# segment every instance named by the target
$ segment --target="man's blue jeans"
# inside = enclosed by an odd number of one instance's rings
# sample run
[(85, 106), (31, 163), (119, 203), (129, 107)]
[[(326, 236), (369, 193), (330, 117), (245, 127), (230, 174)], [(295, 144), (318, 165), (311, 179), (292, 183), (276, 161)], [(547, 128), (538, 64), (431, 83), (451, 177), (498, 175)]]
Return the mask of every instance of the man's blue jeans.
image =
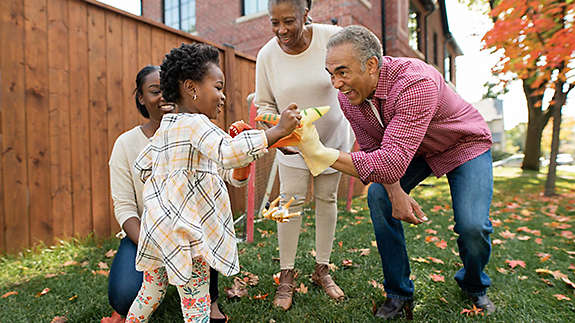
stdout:
[[(120, 245), (114, 259), (110, 270), (108, 286), (108, 293), (109, 303), (116, 312), (123, 316), (127, 315), (129, 308), (139, 292), (143, 278), (143, 273), (135, 269), (135, 261), (137, 250), (137, 245), (132, 242), (127, 236), (121, 240)], [(218, 272), (214, 269), (210, 267), (210, 296), (212, 303), (216, 301), (219, 295), (218, 290)]]
[[(459, 236), (457, 241), (460, 254), (464, 267), (456, 273), (454, 278), (462, 289), (470, 295), (475, 296), (484, 295), (491, 283), (489, 277), (483, 271), (489, 260), (491, 249), (489, 234), (493, 232), (492, 225), (489, 219), (489, 210), (491, 202), (493, 189), (492, 159), (490, 150), (447, 173), (452, 199), (452, 205), (455, 222), (454, 230)], [(392, 217), (392, 207), (383, 184), (371, 183), (368, 192), (368, 204), (383, 268), (385, 289), (388, 296), (403, 299), (413, 299), (414, 286), (409, 277), (411, 272), (406, 247), (402, 222)], [(431, 169), (423, 158), (414, 158), (400, 181), (402, 188), (408, 193), (422, 181), (432, 173)]]

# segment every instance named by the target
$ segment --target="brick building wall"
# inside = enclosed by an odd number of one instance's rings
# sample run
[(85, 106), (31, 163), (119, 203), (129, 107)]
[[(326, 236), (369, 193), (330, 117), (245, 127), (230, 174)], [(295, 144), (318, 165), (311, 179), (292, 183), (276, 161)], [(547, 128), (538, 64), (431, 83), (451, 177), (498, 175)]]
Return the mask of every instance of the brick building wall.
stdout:
[[(445, 0), (314, 0), (310, 14), (313, 18), (314, 22), (330, 24), (334, 22), (341, 26), (360, 24), (370, 29), (381, 39), (385, 38), (385, 54), (392, 56), (405, 56), (419, 58), (434, 65), (440, 72), (444, 73), (444, 59), (446, 55), (456, 56), (460, 54), (460, 50), (454, 42), (448, 40), (443, 14), (445, 14)], [(255, 57), (260, 48), (273, 36), (267, 13), (263, 12), (242, 17), (242, 6), (243, 0), (196, 0), (196, 30), (194, 34), (216, 43), (233, 45), (236, 50)], [(409, 46), (408, 15), (411, 4), (421, 12), (423, 33), (422, 50), (415, 50)], [(163, 23), (163, 0), (142, 0), (142, 15)], [(452, 75), (451, 80), (455, 84), (455, 65), (452, 59), (451, 66)], [(385, 19), (382, 19), (382, 4), (384, 5)], [(384, 38), (381, 30), (385, 30)], [(381, 28), (384, 21), (385, 27)]]

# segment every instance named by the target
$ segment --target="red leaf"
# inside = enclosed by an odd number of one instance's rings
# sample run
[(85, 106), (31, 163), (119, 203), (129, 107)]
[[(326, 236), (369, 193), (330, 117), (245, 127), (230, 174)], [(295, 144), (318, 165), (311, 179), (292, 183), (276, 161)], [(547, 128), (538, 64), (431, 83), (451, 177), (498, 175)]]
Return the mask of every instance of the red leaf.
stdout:
[(253, 296), (254, 299), (262, 300), (266, 298), (269, 294), (270, 293), (267, 293), (262, 295), (260, 294)]
[(484, 315), (483, 311), (481, 308), (477, 308), (474, 304), (471, 309), (466, 309), (464, 308), (460, 313), (460, 314), (464, 314), (467, 316), (469, 316)]
[(447, 242), (443, 240), (440, 241), (435, 243), (435, 244), (438, 248), (445, 249), (447, 246)]
[(429, 277), (435, 282), (444, 282), (445, 280), (444, 276), (443, 275), (435, 274), (430, 274)]
[(525, 268), (525, 262), (520, 260), (506, 260), (505, 263), (509, 264), (509, 265), (512, 269), (516, 267), (517, 266), (521, 266), (519, 267)]
[(540, 245), (541, 245), (543, 240), (540, 238), (536, 238), (535, 241), (535, 243), (539, 244)]
[(44, 295), (47, 294), (50, 290), (50, 288), (44, 288), (42, 291), (37, 293), (35, 297), (39, 297)]

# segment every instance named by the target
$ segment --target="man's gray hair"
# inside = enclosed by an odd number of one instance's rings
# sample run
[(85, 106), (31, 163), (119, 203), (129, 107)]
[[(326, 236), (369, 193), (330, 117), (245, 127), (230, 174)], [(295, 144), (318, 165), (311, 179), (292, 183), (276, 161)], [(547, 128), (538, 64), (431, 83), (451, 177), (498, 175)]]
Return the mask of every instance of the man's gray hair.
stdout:
[(352, 44), (353, 47), (360, 60), (362, 70), (365, 70), (367, 61), (370, 58), (375, 56), (378, 61), (378, 68), (380, 68), (382, 64), (382, 47), (378, 38), (369, 30), (362, 26), (356, 25), (352, 25), (344, 28), (338, 32), (331, 36), (327, 44), (327, 49), (346, 44)]

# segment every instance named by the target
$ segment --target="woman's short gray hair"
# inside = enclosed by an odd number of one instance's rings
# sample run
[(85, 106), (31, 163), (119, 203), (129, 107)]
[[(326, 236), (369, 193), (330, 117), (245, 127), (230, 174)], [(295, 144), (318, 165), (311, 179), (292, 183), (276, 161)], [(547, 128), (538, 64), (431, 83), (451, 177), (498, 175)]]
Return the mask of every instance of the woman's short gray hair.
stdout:
[(378, 67), (381, 67), (382, 61), (382, 47), (380, 42), (373, 32), (362, 26), (356, 25), (352, 25), (344, 28), (330, 37), (327, 46), (328, 50), (334, 47), (345, 44), (352, 44), (353, 47), (360, 60), (362, 70), (365, 70), (367, 61), (370, 58), (375, 56), (378, 60)]

